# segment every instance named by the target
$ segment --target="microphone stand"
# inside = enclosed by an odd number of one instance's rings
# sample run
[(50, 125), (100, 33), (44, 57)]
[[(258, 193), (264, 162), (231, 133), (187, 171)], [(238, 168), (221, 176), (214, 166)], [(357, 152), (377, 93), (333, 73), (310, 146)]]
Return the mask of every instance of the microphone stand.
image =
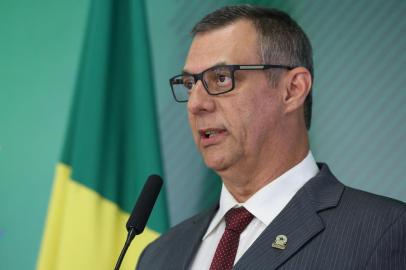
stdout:
[(119, 270), (123, 259), (130, 245), (136, 234), (135, 229), (136, 228), (132, 228), (128, 231), (127, 238), (124, 245), (122, 250), (121, 251), (120, 255), (116, 263), (114, 270)]

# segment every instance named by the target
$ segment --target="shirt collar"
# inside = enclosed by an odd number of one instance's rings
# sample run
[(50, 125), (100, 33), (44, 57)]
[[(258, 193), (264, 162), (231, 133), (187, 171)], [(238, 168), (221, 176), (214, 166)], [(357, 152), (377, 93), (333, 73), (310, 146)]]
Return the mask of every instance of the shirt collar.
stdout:
[(272, 221), (282, 210), (302, 186), (309, 180), (316, 175), (319, 170), (312, 154), (310, 150), (308, 155), (299, 163), (265, 186), (258, 191), (244, 203), (238, 203), (223, 183), (220, 197), (219, 208), (203, 238), (203, 240), (214, 231), (216, 227), (220, 224), (224, 216), (231, 208), (236, 207), (243, 206), (250, 212), (261, 222), (265, 225), (268, 226)]

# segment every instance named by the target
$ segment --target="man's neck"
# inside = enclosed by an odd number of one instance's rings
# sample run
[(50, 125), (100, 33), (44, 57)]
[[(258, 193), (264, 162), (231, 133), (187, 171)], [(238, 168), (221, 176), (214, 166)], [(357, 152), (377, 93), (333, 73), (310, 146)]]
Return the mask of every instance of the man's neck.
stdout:
[(219, 173), (226, 187), (238, 202), (244, 202), (259, 190), (302, 161), (307, 155), (309, 151), (309, 147), (307, 143), (301, 145), (304, 146), (294, 149), (288, 149), (287, 147), (285, 152), (275, 152), (265, 159), (261, 159), (257, 164), (252, 164), (251, 166), (243, 165), (238, 166)]

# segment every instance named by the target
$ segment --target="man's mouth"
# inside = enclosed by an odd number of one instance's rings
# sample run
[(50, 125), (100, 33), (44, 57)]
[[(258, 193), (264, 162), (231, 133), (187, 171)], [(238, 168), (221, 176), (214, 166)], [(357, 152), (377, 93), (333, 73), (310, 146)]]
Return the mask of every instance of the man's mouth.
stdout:
[(226, 130), (214, 129), (208, 129), (204, 130), (199, 130), (199, 132), (201, 136), (201, 137), (206, 138), (210, 138), (225, 131)]
[(207, 130), (203, 132), (202, 131), (201, 135), (206, 138), (209, 138), (216, 135), (218, 132), (214, 130)]
[(210, 129), (203, 129), (199, 130), (199, 133), (204, 146), (206, 146), (217, 143), (222, 138), (226, 131), (225, 129), (214, 129), (208, 128)]

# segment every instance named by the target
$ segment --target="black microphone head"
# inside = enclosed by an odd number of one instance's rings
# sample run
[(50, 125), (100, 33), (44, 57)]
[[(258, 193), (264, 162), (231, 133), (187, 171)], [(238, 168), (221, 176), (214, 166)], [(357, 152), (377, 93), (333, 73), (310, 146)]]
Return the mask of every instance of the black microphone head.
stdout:
[(158, 175), (150, 175), (147, 180), (143, 188), (126, 225), (128, 231), (133, 229), (137, 235), (142, 233), (145, 227), (154, 205), (156, 201), (160, 191), (163, 184), (162, 178)]

